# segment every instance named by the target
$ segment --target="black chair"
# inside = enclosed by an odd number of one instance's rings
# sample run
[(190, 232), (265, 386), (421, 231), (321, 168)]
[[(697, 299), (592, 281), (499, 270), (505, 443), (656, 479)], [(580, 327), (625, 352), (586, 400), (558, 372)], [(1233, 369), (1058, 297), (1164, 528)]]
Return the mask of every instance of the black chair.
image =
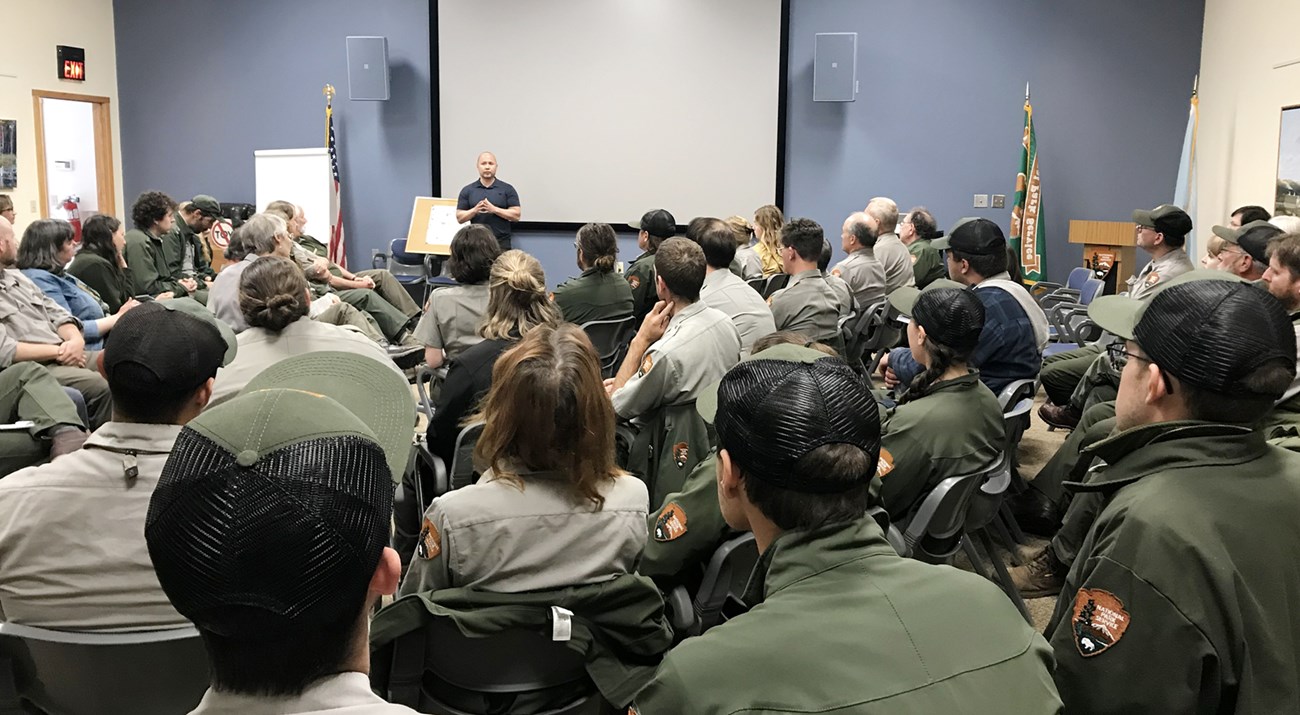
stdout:
[(617, 370), (619, 362), (636, 328), (635, 316), (630, 315), (623, 318), (586, 322), (580, 326), (590, 339), (600, 358), (603, 377), (613, 377), (613, 371)]
[(456, 439), (452, 462), (448, 468), (449, 482), (448, 489), (453, 490), (466, 486), (475, 482), (479, 475), (473, 457), (474, 450), (485, 426), (485, 422), (480, 421), (464, 426)]
[(93, 633), (51, 630), (9, 623), (0, 623), (0, 667), (11, 672), (0, 672), (0, 712), (33, 712), (51, 715), (100, 715), (104, 713), (131, 713), (135, 715), (170, 715), (187, 712), (197, 706), (209, 684), (207, 657), (197, 630), (191, 627), (158, 631), (117, 633)]
[(720, 545), (706, 566), (699, 588), (693, 597), (688, 595), (686, 586), (676, 586), (666, 597), (666, 605), (675, 635), (679, 638), (698, 635), (728, 619), (728, 606), (739, 607), (743, 604), (742, 598), (759, 556), (753, 533), (747, 533), (729, 540)]
[(876, 361), (875, 354), (891, 348), (898, 337), (898, 330), (889, 324), (888, 320), (890, 305), (886, 298), (862, 309), (856, 317), (844, 326), (842, 331), (845, 345), (844, 360), (856, 370), (862, 370), (870, 374)]
[(747, 280), (746, 283), (762, 296), (768, 280), (766, 277), (761, 277)]
[(480, 638), (465, 636), (450, 618), (434, 618), (427, 627), (404, 635), (394, 642), (390, 662), (378, 664), (372, 680), (379, 680), (378, 687), (389, 701), (436, 715), (495, 715), (499, 713), (529, 713), (533, 715), (604, 715), (612, 711), (588, 676), (582, 656), (546, 634), (525, 630), (511, 630)]
[[(1021, 564), (1017, 549), (1017, 543), (1008, 530), (1006, 520), (1014, 521), (1005, 505), (1005, 497), (1012, 483), (1011, 461), (1005, 453), (999, 463), (990, 471), (989, 476), (974, 496), (967, 514), (966, 529), (967, 537), (963, 541), (962, 546), (975, 569), (987, 578), (996, 582), (1026, 619), (1030, 620), (1027, 609), (993, 544), (990, 532), (997, 533), (1016, 566)], [(981, 556), (970, 535), (974, 536), (985, 551)], [(991, 568), (992, 574), (985, 571), (982, 562), (986, 560)]]
[(767, 278), (761, 294), (764, 299), (771, 297), (772, 294), (786, 287), (790, 279), (790, 275), (783, 273), (778, 273)]

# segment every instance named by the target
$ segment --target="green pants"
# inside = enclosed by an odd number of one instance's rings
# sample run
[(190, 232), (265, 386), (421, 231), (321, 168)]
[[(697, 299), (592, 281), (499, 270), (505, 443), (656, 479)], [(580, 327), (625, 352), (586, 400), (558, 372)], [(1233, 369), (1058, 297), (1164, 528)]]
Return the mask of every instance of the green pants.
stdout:
[(356, 328), (370, 339), (378, 343), (386, 342), (386, 338), (375, 321), (370, 315), (359, 310), (346, 302), (339, 302), (327, 309), (314, 319), (320, 322), (342, 326), (351, 326)]
[(0, 476), (42, 462), (48, 454), (50, 443), (44, 438), (46, 430), (61, 424), (84, 428), (75, 406), (59, 383), (43, 365), (22, 361), (0, 371), (0, 425), (30, 420), (34, 425), (26, 430), (0, 430)]
[[(1082, 492), (1071, 496), (1061, 527), (1050, 543), (1056, 558), (1067, 566), (1072, 564), (1082, 544), (1105, 505), (1107, 496), (1098, 492)], [(1085, 429), (1076, 429), (1072, 437), (1082, 434), (1079, 443), (1080, 448), (1088, 446), (1110, 435), (1116, 424), (1113, 403), (1103, 403), (1086, 411), (1084, 417), (1095, 420)], [(1090, 465), (1083, 464), (1076, 453), (1062, 481), (1069, 480), (1087, 482), (1090, 475), (1086, 470)]]
[(358, 309), (368, 314), (375, 320), (384, 336), (390, 341), (394, 340), (403, 330), (407, 328), (411, 318), (379, 295), (376, 291), (367, 289), (348, 289), (336, 292), (340, 299)]
[(1094, 345), (1086, 345), (1077, 349), (1061, 352), (1044, 359), (1040, 377), (1046, 395), (1053, 404), (1060, 405), (1066, 404), (1094, 361), (1101, 353), (1101, 349)]
[(1080, 456), (1081, 450), (1108, 436), (1114, 426), (1115, 406), (1113, 402), (1105, 402), (1094, 406), (1084, 412), (1080, 422), (1036, 476), (1029, 483), (1031, 487), (1039, 491), (1053, 502), (1063, 506), (1067, 496), (1062, 485), (1066, 481), (1080, 478), (1089, 465), (1082, 462)]
[(376, 269), (357, 272), (356, 276), (370, 278), (376, 286), (373, 290), (377, 293), (386, 301), (406, 315), (408, 319), (420, 315), (420, 307), (412, 298), (407, 290), (391, 272), (383, 269)]

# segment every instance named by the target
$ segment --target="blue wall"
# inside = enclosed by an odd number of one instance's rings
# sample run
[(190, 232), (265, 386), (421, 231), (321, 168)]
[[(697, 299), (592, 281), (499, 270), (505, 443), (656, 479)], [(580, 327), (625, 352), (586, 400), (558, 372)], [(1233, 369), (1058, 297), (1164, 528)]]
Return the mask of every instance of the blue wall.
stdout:
[[(1012, 193), (1019, 159), (1024, 82), (1032, 82), (1043, 179), (1050, 277), (1061, 278), (1082, 254), (1065, 240), (1069, 219), (1127, 220), (1132, 208), (1153, 206), (1171, 199), (1191, 84), (1199, 63), (1203, 0), (1098, 0), (1088, 3), (945, 0), (792, 0), (786, 167), (786, 213), (822, 221), (835, 245), (841, 220), (876, 194), (894, 197), (903, 209), (925, 203), (945, 227), (963, 215), (983, 215), (1007, 225), (1010, 210), (972, 209), (974, 193)], [(387, 102), (336, 101), (350, 254), (355, 265), (406, 229), (411, 197), (431, 188), (428, 3), (421, 0), (224, 0), (114, 0), (125, 192), (130, 202), (141, 190), (160, 188), (179, 198), (206, 191), (225, 201), (253, 200), (253, 150), (319, 145), (323, 138), (322, 84), (330, 81), (346, 95), (345, 35), (387, 35), (392, 66), (392, 99)], [(811, 102), (813, 34), (845, 31), (860, 32), (858, 74), (864, 92), (850, 105)], [(576, 272), (569, 233), (517, 233), (515, 245), (540, 257), (552, 286)], [(638, 255), (631, 237), (622, 237), (620, 261)]]

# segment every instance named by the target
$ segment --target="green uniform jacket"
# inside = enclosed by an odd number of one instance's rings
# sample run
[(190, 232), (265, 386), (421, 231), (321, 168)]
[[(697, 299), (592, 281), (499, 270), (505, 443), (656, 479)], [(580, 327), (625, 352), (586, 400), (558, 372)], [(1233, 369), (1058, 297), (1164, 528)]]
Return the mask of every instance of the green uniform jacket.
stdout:
[(590, 267), (578, 277), (568, 280), (554, 290), (554, 301), (566, 321), (580, 325), (592, 321), (625, 318), (633, 313), (633, 292), (628, 280), (612, 272), (603, 273)]
[(635, 706), (640, 715), (699, 715), (801, 713), (867, 714), (1002, 713), (1021, 715), (1061, 712), (1061, 703), (1051, 679), (1052, 656), (1050, 648), (995, 586), (978, 575), (898, 557), (873, 518), (868, 515), (859, 521), (782, 534), (761, 556), (745, 598), (753, 610), (699, 636), (685, 640), (669, 653), (652, 682), (637, 695)]
[(187, 296), (189, 291), (176, 280), (176, 276), (169, 271), (162, 238), (154, 237), (142, 229), (132, 229), (125, 234), (126, 245), (124, 253), (127, 262), (130, 267), (133, 282), (132, 289), (134, 295), (142, 294), (155, 295), (170, 291), (177, 297)]
[(639, 326), (641, 321), (653, 308), (658, 299), (655, 285), (654, 254), (643, 253), (628, 266), (625, 275), (631, 289), (633, 300), (633, 308), (632, 313), (636, 319), (635, 324)]
[(663, 406), (647, 419), (632, 444), (627, 469), (647, 483), (650, 491), (650, 506), (662, 504), (667, 495), (681, 490), (687, 477), (701, 460), (713, 449), (714, 435), (697, 411), (694, 401), (684, 404)]
[(121, 306), (134, 295), (132, 273), (129, 267), (119, 269), (101, 256), (87, 252), (79, 252), (66, 270), (96, 291), (106, 306), (108, 315), (115, 314)]
[(935, 280), (948, 277), (946, 265), (939, 251), (932, 247), (930, 240), (918, 238), (907, 246), (911, 257), (916, 287), (920, 290)]
[(203, 278), (215, 278), (215, 271), (211, 270), (208, 250), (199, 236), (185, 222), (179, 211), (174, 214), (173, 229), (162, 236), (162, 247), (169, 275), (174, 276), (182, 276), (185, 249), (186, 245), (191, 246), (194, 253), (194, 275), (201, 283)]
[(924, 397), (897, 406), (882, 427), (882, 458), (877, 469), (881, 478), (883, 506), (895, 522), (903, 520), (933, 488), (946, 478), (970, 474), (993, 465), (1005, 449), (1005, 431), (1002, 410), (996, 397), (979, 379), (978, 371), (972, 370), (966, 376), (936, 383)]
[[(573, 613), (571, 637), (565, 645), (585, 656), (587, 672), (606, 699), (617, 706), (625, 706), (649, 679), (672, 641), (671, 628), (666, 619), (662, 597), (651, 580), (642, 576), (624, 575), (602, 583), (554, 590), (519, 593), (498, 593), (466, 588), (447, 589), (404, 596), (377, 613), (371, 624), (370, 640), (372, 652), (408, 633), (418, 632), (431, 617), (452, 618), (462, 633), (470, 637), (490, 635), (508, 629), (528, 629), (550, 634), (552, 627), (552, 605), (567, 609)], [(415, 653), (413, 666), (423, 666), (422, 653)], [(411, 640), (419, 647), (425, 640), (419, 634)]]
[(1300, 540), (1300, 456), (1266, 444), (1261, 433), (1244, 427), (1201, 422), (1171, 422), (1136, 427), (1085, 448), (1083, 457), (1103, 459), (1086, 484), (1069, 484), (1078, 492), (1100, 492), (1109, 499), (1080, 547), (1047, 630), (1058, 660), (1057, 684), (1072, 713), (1300, 713), (1300, 561), (1295, 557)]
[(679, 491), (666, 496), (660, 508), (648, 517), (649, 533), (638, 572), (654, 579), (662, 585), (669, 586), (681, 583), (694, 583), (717, 548), (734, 533), (724, 520), (718, 503), (716, 477), (716, 451), (712, 451), (690, 473)]

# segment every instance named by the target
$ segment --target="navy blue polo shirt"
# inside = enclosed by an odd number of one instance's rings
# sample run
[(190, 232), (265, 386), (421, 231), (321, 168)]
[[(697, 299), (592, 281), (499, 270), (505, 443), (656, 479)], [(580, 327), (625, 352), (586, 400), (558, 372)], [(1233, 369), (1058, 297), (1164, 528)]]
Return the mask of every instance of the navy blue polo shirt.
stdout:
[[(494, 205), (500, 208), (509, 208), (520, 206), (520, 200), (514, 187), (498, 179), (489, 187), (484, 187), (480, 180), (465, 186), (460, 192), (457, 205), (457, 210), (468, 210), (486, 198)], [(509, 238), (512, 233), (511, 222), (492, 213), (475, 213), (470, 220), (471, 223), (482, 224), (490, 228), (498, 240)]]

